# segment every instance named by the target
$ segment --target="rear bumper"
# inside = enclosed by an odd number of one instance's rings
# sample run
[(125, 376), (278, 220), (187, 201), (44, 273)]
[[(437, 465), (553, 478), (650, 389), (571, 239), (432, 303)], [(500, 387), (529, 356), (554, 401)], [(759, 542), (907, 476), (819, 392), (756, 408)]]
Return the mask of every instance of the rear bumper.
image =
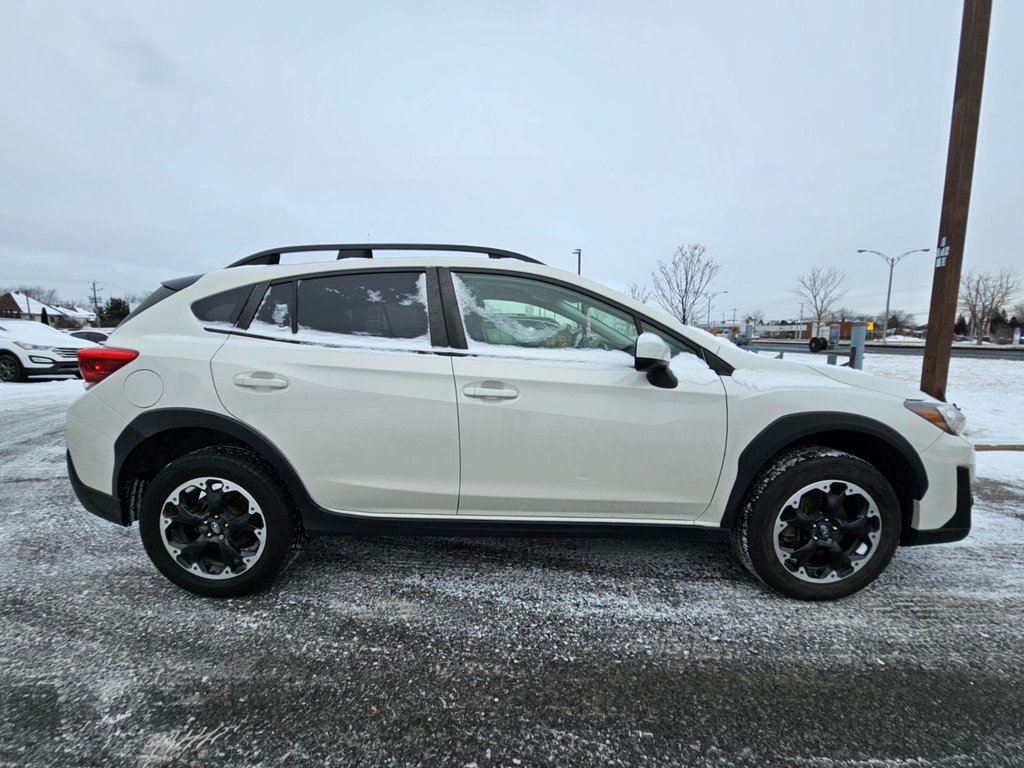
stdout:
[(971, 486), (971, 469), (966, 466), (957, 466), (956, 471), (956, 504), (953, 516), (939, 528), (928, 530), (918, 530), (912, 527), (905, 530), (900, 543), (905, 546), (912, 546), (953, 542), (965, 539), (971, 530), (973, 498)]
[(87, 511), (103, 519), (126, 527), (130, 525), (130, 521), (119, 499), (85, 485), (78, 476), (71, 457), (70, 451), (67, 451), (67, 466), (69, 478), (78, 500)]

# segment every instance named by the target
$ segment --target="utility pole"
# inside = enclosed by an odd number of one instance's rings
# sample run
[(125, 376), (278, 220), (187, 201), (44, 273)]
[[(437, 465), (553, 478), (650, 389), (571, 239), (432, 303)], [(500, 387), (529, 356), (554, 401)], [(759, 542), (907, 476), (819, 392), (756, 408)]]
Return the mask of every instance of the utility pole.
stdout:
[(709, 329), (711, 326), (711, 303), (713, 298), (718, 295), (726, 294), (729, 292), (726, 290), (708, 294), (707, 325)]
[(91, 281), (94, 312), (96, 316), (96, 323), (99, 324), (100, 310), (98, 296), (98, 292), (103, 289), (97, 289), (97, 285), (96, 281)]
[(971, 191), (992, 5), (991, 0), (964, 0), (964, 4), (944, 190), (941, 212), (921, 384), (921, 389), (941, 401), (945, 401), (953, 331), (955, 322)]
[(577, 256), (577, 274), (581, 276), (581, 249), (577, 248), (572, 251), (573, 254)]

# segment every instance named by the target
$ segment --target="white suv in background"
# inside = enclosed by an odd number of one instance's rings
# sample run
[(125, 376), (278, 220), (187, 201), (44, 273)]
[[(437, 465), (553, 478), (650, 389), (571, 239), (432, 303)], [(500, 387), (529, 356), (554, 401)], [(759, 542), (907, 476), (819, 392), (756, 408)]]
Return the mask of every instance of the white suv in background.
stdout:
[(90, 341), (72, 337), (38, 321), (0, 318), (0, 382), (22, 382), (29, 376), (64, 374), (80, 375), (77, 353), (81, 349), (96, 346)]
[[(124, 526), (138, 520), (145, 548), (159, 571), (181, 587), (206, 596), (242, 595), (266, 586), (285, 568), (308, 534), (386, 531), (390, 533), (621, 530), (622, 525), (706, 537), (729, 537), (743, 563), (769, 587), (803, 600), (837, 598), (857, 591), (881, 574), (898, 546), (961, 540), (970, 529), (974, 457), (959, 410), (915, 390), (855, 371), (777, 361), (743, 351), (589, 280), (548, 267), (521, 255), (485, 247), (388, 244), (295, 246), (262, 252), (216, 272), (165, 283), (114, 332), (105, 346), (80, 352), (88, 392), (68, 410), (68, 474), (85, 509)], [(338, 260), (281, 265), (281, 254), (336, 251)], [(371, 259), (379, 251), (406, 251), (405, 258)], [(437, 252), (472, 252), (490, 259), (442, 255)]]

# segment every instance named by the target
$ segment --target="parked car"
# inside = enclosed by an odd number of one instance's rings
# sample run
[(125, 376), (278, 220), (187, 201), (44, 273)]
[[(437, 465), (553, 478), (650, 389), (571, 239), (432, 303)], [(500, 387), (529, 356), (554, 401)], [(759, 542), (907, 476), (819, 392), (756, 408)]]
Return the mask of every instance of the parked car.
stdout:
[[(164, 283), (112, 333), (107, 346), (83, 349), (79, 356), (88, 391), (67, 412), (68, 470), (84, 508), (121, 526), (139, 522), (143, 545), (159, 572), (184, 589), (208, 596), (244, 595), (271, 584), (311, 534), (369, 532), (615, 531), (624, 526), (730, 540), (741, 562), (765, 584), (792, 598), (829, 599), (850, 595), (876, 579), (899, 546), (959, 540), (969, 533), (974, 455), (959, 409), (906, 386), (855, 371), (760, 358), (599, 284), (507, 251), (463, 246), (363, 245), (291, 246), (258, 253), (221, 270)], [(546, 316), (574, 343), (550, 345), (555, 329), (508, 321), (509, 316)], [(336, 251), (339, 260), (280, 265), (281, 253)], [(412, 251), (413, 258), (367, 260), (387, 250)], [(441, 255), (441, 251), (483, 253), (489, 260)]]
[(77, 338), (82, 339), (101, 344), (106, 342), (109, 336), (109, 332), (96, 329), (84, 329), (80, 330), (70, 331), (68, 335)]
[(22, 382), (29, 376), (63, 374), (80, 375), (77, 353), (79, 349), (93, 347), (93, 343), (86, 340), (74, 338), (38, 321), (0, 318), (0, 382)]

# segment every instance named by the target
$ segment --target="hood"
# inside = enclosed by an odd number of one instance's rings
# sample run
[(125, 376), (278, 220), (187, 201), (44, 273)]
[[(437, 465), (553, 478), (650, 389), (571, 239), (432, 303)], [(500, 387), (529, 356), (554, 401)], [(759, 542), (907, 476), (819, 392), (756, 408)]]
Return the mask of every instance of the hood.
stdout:
[(0, 319), (0, 337), (29, 344), (33, 344), (50, 347), (74, 348), (78, 349), (96, 346), (96, 344), (87, 340), (74, 337), (38, 322), (22, 320), (8, 320)]
[(902, 383), (876, 377), (859, 370), (836, 366), (810, 364), (771, 358), (738, 349), (739, 355), (733, 355), (730, 361), (736, 368), (733, 377), (741, 385), (757, 389), (804, 387), (825, 387), (850, 386), (903, 399), (934, 400), (931, 397), (911, 386)]
[(872, 391), (895, 396), (903, 399), (924, 400), (935, 400), (931, 396), (910, 385), (877, 377), (859, 370), (835, 366), (806, 366), (816, 370), (823, 375), (835, 381)]

